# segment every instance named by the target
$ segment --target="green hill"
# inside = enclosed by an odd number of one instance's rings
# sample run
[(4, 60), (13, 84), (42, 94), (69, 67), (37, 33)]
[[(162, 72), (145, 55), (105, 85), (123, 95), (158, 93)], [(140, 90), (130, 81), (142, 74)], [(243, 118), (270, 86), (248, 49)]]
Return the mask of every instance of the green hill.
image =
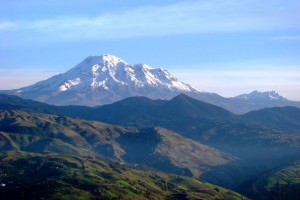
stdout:
[(82, 120), (54, 115), (33, 113), (17, 110), (0, 111), (0, 193), (1, 199), (244, 199), (242, 195), (220, 187), (194, 179), (190, 177), (163, 173), (159, 171), (166, 171), (170, 173), (184, 174), (197, 177), (203, 172), (217, 165), (222, 165), (235, 159), (234, 157), (185, 138), (175, 133), (162, 128), (140, 129), (109, 125), (99, 122)]
[(263, 199), (286, 200), (292, 200), (299, 199), (300, 195), (300, 160), (292, 164), (288, 164), (287, 166), (279, 168), (268, 173), (262, 175), (256, 179), (245, 183), (239, 186), (238, 190), (248, 195), (254, 199)]
[(226, 164), (236, 159), (236, 158), (212, 148), (183, 137), (174, 132), (169, 131), (161, 128), (150, 128), (144, 129), (130, 128), (126, 128), (119, 126), (115, 126), (94, 121), (88, 121), (53, 115), (34, 113), (29, 113), (24, 111), (11, 110), (7, 111), (0, 111), (0, 150), (14, 150), (39, 153), (46, 153), (50, 152), (61, 153), (68, 153), (80, 155), (92, 155), (94, 154), (108, 158), (115, 159), (121, 162), (128, 162), (141, 164), (150, 166), (160, 170), (174, 173), (199, 177), (203, 172), (207, 171), (216, 166)]
[(242, 195), (208, 183), (204, 183), (200, 181), (187, 177), (162, 173), (154, 171), (135, 169), (113, 162), (103, 161), (94, 157), (84, 157), (73, 154), (60, 154), (50, 153), (44, 154), (9, 151), (0, 153), (1, 158), (0, 169), (0, 184), (1, 182), (0, 193), (1, 199), (105, 199), (165, 199), (245, 199)]
[[(143, 97), (133, 97), (108, 105), (94, 108), (78, 106), (57, 107), (11, 96), (0, 95), (0, 108), (3, 108), (3, 116), (7, 118), (5, 123), (12, 126), (6, 127), (1, 125), (0, 148), (4, 150), (14, 149), (39, 153), (65, 151), (84, 155), (92, 153), (114, 159), (122, 162), (133, 163), (168, 172), (197, 177), (201, 179), (227, 188), (236, 189), (242, 184), (259, 179), (261, 176), (299, 159), (300, 146), (299, 127), (299, 111), (292, 107), (268, 109), (252, 112), (242, 116), (238, 116), (216, 106), (198, 101), (185, 95), (180, 95), (169, 101), (153, 100)], [(23, 115), (13, 110), (17, 108), (27, 112)], [(95, 120), (120, 126), (114, 126), (94, 121), (92, 122), (85, 120)], [(37, 113), (48, 113), (48, 115), (42, 115)], [(18, 113), (10, 116), (10, 112)], [(34, 127), (34, 123), (39, 125)]]

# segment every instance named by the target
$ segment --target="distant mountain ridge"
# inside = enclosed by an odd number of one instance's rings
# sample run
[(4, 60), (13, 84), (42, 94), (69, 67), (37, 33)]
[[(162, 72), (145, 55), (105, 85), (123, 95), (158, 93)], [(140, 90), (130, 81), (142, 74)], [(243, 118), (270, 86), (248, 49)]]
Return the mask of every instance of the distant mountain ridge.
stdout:
[[(95, 120), (115, 124), (132, 127), (146, 128), (158, 126), (172, 130), (199, 141), (210, 143), (210, 140), (217, 145), (221, 144), (223, 140), (230, 136), (228, 143), (234, 143), (233, 138), (235, 138), (238, 146), (243, 138), (244, 134), (239, 135), (246, 130), (250, 136), (262, 140), (261, 136), (269, 134), (273, 132), (281, 133), (277, 128), (285, 132), (290, 132), (289, 126), (300, 129), (300, 126), (296, 126), (299, 122), (300, 109), (296, 107), (270, 108), (251, 112), (247, 114), (239, 116), (232, 113), (223, 108), (194, 99), (184, 94), (180, 94), (170, 100), (154, 100), (144, 97), (130, 97), (112, 104), (98, 107), (74, 106), (54, 106), (30, 100), (25, 100), (16, 96), (4, 95), (0, 95), (0, 109), (7, 110), (23, 110), (29, 112), (52, 114), (64, 116), (74, 117), (87, 120)], [(278, 123), (283, 119), (283, 123)], [(273, 114), (273, 109), (276, 114)]]
[(263, 92), (254, 91), (249, 94), (245, 94), (232, 98), (226, 98), (214, 93), (202, 92), (185, 83), (180, 81), (168, 71), (161, 68), (153, 68), (145, 64), (140, 64), (132, 65), (113, 55), (104, 54), (100, 56), (90, 56), (74, 67), (66, 72), (52, 77), (29, 86), (13, 90), (0, 91), (0, 93), (16, 95), (26, 99), (31, 99), (49, 104), (60, 105), (74, 105), (95, 106), (114, 103), (128, 97), (143, 96), (153, 99), (159, 99), (168, 100), (179, 94), (183, 93), (196, 99), (222, 107), (236, 114), (243, 114), (253, 110), (264, 108), (279, 106), (295, 106), (300, 107), (300, 102), (289, 101), (275, 92)]
[[(7, 134), (20, 133), (18, 138), (27, 149), (27, 142), (33, 143), (28, 150), (32, 151), (37, 147), (46, 150), (57, 150), (64, 149), (68, 151), (83, 152), (76, 147), (87, 146), (108, 157), (114, 157), (129, 162), (142, 164), (170, 172), (188, 175), (200, 176), (203, 180), (230, 188), (234, 188), (248, 180), (255, 178), (260, 174), (299, 159), (300, 139), (298, 135), (300, 128), (299, 122), (300, 118), (300, 109), (295, 107), (272, 108), (255, 111), (241, 116), (235, 115), (224, 109), (192, 98), (184, 94), (180, 94), (170, 100), (154, 100), (144, 97), (130, 97), (112, 104), (98, 107), (72, 106), (54, 106), (30, 100), (25, 100), (16, 96), (0, 95), (0, 108), (3, 118), (0, 122), (1, 131), (7, 133), (3, 135), (2, 147), (6, 149), (16, 147)], [(21, 138), (37, 134), (36, 140), (40, 138), (41, 134), (51, 134), (55, 134), (47, 140), (39, 142), (32, 138)], [(85, 120), (94, 120), (125, 127), (123, 131), (115, 126), (106, 127), (96, 122), (90, 122)], [(228, 154), (238, 158), (238, 160), (232, 160)], [(74, 146), (68, 146), (69, 142)], [(208, 166), (205, 161), (209, 161)], [(215, 161), (219, 162), (215, 166)]]
[[(194, 179), (211, 168), (236, 160), (236, 158), (227, 154), (183, 137), (173, 132), (160, 128), (141, 129), (120, 127), (99, 122), (82, 120), (61, 116), (28, 112), (17, 110), (0, 110), (0, 178), (1, 184), (0, 189), (1, 199), (132, 199), (160, 199), (179, 199), (172, 196), (189, 196), (189, 199), (196, 199), (200, 197), (206, 199), (239, 199), (241, 195), (210, 184)], [(165, 170), (168, 174), (160, 172)]]
[(253, 100), (272, 100), (270, 101), (279, 100), (287, 100), (287, 99), (281, 96), (277, 93), (274, 91), (260, 92), (256, 90), (252, 92), (247, 94), (243, 94), (235, 97), (236, 99)]
[[(268, 127), (272, 129), (278, 129), (284, 131), (289, 131), (300, 130), (300, 108), (291, 106), (268, 108), (250, 112), (243, 115), (236, 115), (223, 108), (204, 102), (192, 98), (184, 94), (178, 95), (170, 100), (153, 100), (146, 97), (130, 97), (112, 104), (94, 107), (82, 106), (59, 106), (51, 105), (28, 99), (23, 99), (17, 96), (11, 95), (0, 94), (0, 109), (5, 110), (20, 110), (28, 112), (41, 113), (73, 117), (90, 120), (99, 120), (105, 122), (116, 124), (145, 127), (148, 123), (148, 127), (155, 126), (162, 126), (166, 122), (164, 118), (169, 120), (175, 118), (181, 119), (193, 124), (193, 120), (205, 120), (206, 123), (210, 122), (219, 123), (231, 123), (235, 124), (242, 123), (254, 123), (262, 127)], [(172, 125), (177, 126), (177, 123), (166, 123)], [(189, 131), (194, 133), (194, 130)]]

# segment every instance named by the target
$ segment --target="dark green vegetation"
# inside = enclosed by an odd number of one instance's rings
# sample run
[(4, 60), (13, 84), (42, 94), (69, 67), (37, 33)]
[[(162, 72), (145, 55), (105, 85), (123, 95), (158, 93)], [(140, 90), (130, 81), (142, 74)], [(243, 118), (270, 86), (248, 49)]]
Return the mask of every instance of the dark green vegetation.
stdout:
[(225, 164), (235, 159), (234, 157), (188, 139), (168, 130), (160, 128), (149, 128), (145, 129), (127, 128), (105, 124), (100, 122), (92, 121), (87, 121), (54, 115), (34, 113), (30, 113), (23, 111), (10, 110), (8, 111), (0, 111), (0, 150), (14, 150), (41, 153), (55, 152), (56, 153), (69, 153), (83, 155), (87, 155), (94, 153), (123, 162), (123, 161), (147, 165), (161, 170), (184, 175), (188, 175), (198, 177), (202, 173), (216, 166)]
[(241, 195), (191, 178), (165, 174), (157, 171), (165, 171), (173, 173), (198, 177), (203, 172), (217, 165), (221, 165), (235, 159), (234, 157), (223, 153), (217, 150), (182, 137), (176, 133), (160, 128), (151, 128), (145, 129), (127, 128), (105, 124), (93, 121), (87, 121), (54, 115), (33, 113), (17, 110), (0, 111), (0, 132), (1, 170), (1, 182), (7, 185), (0, 188), (1, 197), (20, 199), (38, 199), (42, 198), (51, 199), (153, 199), (176, 199), (180, 198), (203, 199), (242, 199)]
[(188, 177), (184, 177), (176, 175), (170, 175), (159, 172), (133, 169), (125, 165), (121, 165), (115, 162), (103, 161), (93, 156), (80, 156), (72, 154), (61, 154), (49, 153), (45, 154), (10, 151), (1, 154), (0, 173), (0, 183), (6, 182), (6, 186), (0, 188), (0, 199), (142, 199), (240, 199), (244, 199), (241, 195), (236, 193), (208, 183), (204, 183)]
[[(235, 115), (222, 108), (198, 101), (185, 95), (180, 95), (169, 101), (157, 100), (152, 100), (142, 97), (133, 97), (109, 105), (92, 108), (80, 106), (70, 106), (58, 107), (10, 96), (0, 95), (0, 103), (3, 119), (8, 118), (1, 126), (2, 133), (0, 145), (4, 149), (27, 151), (40, 153), (51, 152), (59, 153), (60, 149), (82, 155), (87, 155), (91, 153), (125, 163), (136, 163), (140, 166), (146, 166), (156, 170), (194, 177), (215, 184), (241, 192), (255, 199), (265, 199), (274, 195), (273, 189), (266, 189), (262, 192), (252, 192), (267, 187), (267, 181), (257, 184), (258, 180), (266, 175), (272, 176), (273, 172), (286, 168), (299, 159), (300, 155), (300, 146), (299, 109), (295, 107), (274, 108), (251, 112), (241, 116)], [(280, 200), (289, 195), (294, 195), (289, 187), (299, 187), (286, 182), (279, 185), (284, 196), (277, 195)], [(15, 139), (11, 135), (19, 135), (31, 135), (32, 139), (19, 137)], [(50, 122), (50, 127), (41, 122), (42, 120)], [(96, 121), (119, 125), (115, 126), (101, 123)], [(38, 124), (35, 128), (37, 132), (33, 132), (33, 124)], [(37, 139), (36, 137), (47, 138), (47, 141)], [(26, 127), (27, 123), (31, 124), (28, 132)], [(7, 127), (13, 127), (14, 133)], [(77, 119), (94, 120), (94, 122)], [(32, 112), (48, 114), (33, 114)], [(40, 133), (44, 136), (34, 135)], [(54, 130), (48, 128), (54, 126)]]
[(299, 133), (300, 127), (300, 109), (295, 107), (277, 107), (273, 108), (269, 108), (256, 111), (253, 111), (248, 113), (243, 116), (244, 118), (249, 120), (254, 121), (259, 124), (265, 126), (272, 127), (272, 128), (284, 131)]
[(247, 195), (251, 196), (255, 199), (275, 199), (294, 200), (300, 198), (300, 161), (297, 161), (284, 167), (279, 168), (262, 175), (256, 179), (246, 182), (240, 186), (240, 190)]

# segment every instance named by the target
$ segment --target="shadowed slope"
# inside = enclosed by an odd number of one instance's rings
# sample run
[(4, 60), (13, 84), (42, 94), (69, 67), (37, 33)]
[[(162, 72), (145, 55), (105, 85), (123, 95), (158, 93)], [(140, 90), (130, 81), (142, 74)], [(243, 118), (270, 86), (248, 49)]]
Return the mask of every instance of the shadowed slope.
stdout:
[(250, 112), (242, 116), (246, 119), (257, 122), (259, 124), (266, 126), (284, 131), (293, 132), (300, 132), (300, 108), (294, 107), (276, 107), (274, 108), (269, 108)]

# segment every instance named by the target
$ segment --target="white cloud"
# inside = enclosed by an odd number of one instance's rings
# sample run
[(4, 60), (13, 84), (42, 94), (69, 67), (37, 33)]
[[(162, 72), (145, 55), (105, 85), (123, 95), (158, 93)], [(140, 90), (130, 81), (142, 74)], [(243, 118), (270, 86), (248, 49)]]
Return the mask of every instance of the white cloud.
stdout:
[(80, 16), (64, 16), (55, 18), (31, 20), (31, 21), (22, 20), (1, 22), (3, 27), (8, 27), (12, 25), (17, 25), (21, 31), (33, 31), (48, 37), (64, 39), (97, 39), (118, 38), (142, 36), (149, 36), (179, 34), (191, 33), (239, 31), (250, 30), (261, 30), (278, 28), (299, 27), (300, 23), (300, 14), (296, 8), (300, 6), (296, 1), (285, 2), (280, 0), (266, 1), (251, 0), (247, 1), (233, 0), (218, 0), (206, 1), (201, 0), (197, 1), (189, 1), (163, 6), (142, 7), (127, 11), (102, 14), (94, 17)]

